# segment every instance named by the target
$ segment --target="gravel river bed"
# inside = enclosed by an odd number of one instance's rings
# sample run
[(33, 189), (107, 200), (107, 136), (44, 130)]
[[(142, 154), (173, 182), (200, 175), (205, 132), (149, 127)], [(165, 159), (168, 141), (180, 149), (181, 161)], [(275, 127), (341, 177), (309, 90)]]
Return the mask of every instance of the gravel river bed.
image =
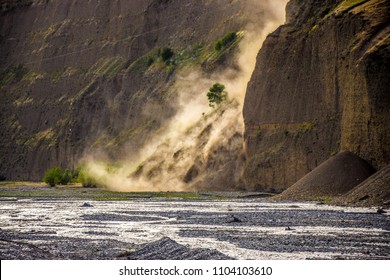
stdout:
[(173, 259), (313, 259), (390, 259), (390, 221), (388, 213), (378, 214), (375, 208), (358, 208), (338, 207), (313, 203), (280, 203), (270, 202), (264, 199), (188, 200), (154, 198), (150, 199), (146, 198), (124, 201), (100, 201), (28, 198), (30, 199), (3, 199), (0, 203), (0, 259)]

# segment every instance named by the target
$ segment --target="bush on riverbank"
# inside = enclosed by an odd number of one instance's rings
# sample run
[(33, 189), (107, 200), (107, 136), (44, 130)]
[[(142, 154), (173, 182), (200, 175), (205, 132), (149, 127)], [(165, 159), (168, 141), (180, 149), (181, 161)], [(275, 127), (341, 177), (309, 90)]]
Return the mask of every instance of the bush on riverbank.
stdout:
[(53, 167), (45, 172), (45, 174), (43, 180), (46, 183), (50, 186), (53, 187), (59, 184), (64, 185), (66, 185), (74, 181), (75, 177), (77, 177), (77, 174), (74, 174), (71, 170), (67, 169), (66, 168), (63, 172), (60, 167)]

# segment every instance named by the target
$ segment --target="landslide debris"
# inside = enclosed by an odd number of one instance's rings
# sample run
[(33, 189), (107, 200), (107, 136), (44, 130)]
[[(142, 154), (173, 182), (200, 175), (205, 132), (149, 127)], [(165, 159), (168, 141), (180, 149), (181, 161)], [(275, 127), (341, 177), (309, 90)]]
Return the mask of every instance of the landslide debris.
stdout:
[(390, 207), (390, 165), (388, 165), (374, 174), (357, 186), (351, 190), (343, 196), (335, 199), (334, 203), (347, 205), (360, 206), (371, 206), (373, 205), (386, 207), (386, 208)]
[(371, 165), (353, 153), (345, 151), (329, 159), (302, 178), (277, 197), (280, 199), (297, 200), (314, 200), (323, 198), (339, 196), (345, 194), (351, 190), (372, 175), (375, 171)]

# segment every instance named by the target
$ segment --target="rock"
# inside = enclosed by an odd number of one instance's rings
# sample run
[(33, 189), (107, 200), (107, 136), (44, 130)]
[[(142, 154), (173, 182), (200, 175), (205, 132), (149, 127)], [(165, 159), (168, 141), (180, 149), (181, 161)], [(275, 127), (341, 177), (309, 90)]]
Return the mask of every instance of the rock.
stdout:
[(86, 202), (79, 207), (92, 207), (94, 206)]
[(243, 222), (242, 220), (234, 215), (231, 215), (230, 219), (229, 219), (228, 223), (239, 223)]
[(287, 231), (292, 231), (296, 229), (290, 228), (290, 226), (288, 226), (288, 227), (284, 229)]
[(383, 214), (387, 212), (383, 209), (381, 208), (378, 208), (376, 212), (379, 214)]

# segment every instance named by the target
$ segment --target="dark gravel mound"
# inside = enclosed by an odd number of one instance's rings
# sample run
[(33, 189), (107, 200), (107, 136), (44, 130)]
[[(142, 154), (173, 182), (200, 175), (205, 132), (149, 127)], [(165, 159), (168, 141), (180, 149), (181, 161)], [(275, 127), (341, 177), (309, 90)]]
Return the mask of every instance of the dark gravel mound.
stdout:
[(361, 158), (351, 152), (345, 151), (329, 159), (313, 170), (277, 197), (281, 199), (302, 200), (308, 200), (317, 199), (321, 197), (332, 197), (342, 195), (346, 193), (358, 185), (372, 175), (375, 171), (373, 167)]
[(148, 244), (141, 249), (128, 255), (127, 259), (134, 260), (226, 260), (233, 259), (215, 250), (203, 249), (194, 249), (192, 250), (184, 246), (179, 244), (173, 240), (167, 237), (165, 237), (155, 242)]
[[(111, 235), (95, 231), (84, 232), (92, 238), (76, 238), (61, 236), (55, 232), (46, 230), (38, 231), (26, 231), (22, 232), (11, 230), (4, 230), (0, 228), (0, 259), (3, 260), (89, 260), (108, 260), (119, 259), (125, 250), (134, 249), (136, 245), (111, 238), (105, 238), (103, 237)], [(97, 236), (97, 238), (92, 237)]]
[(390, 207), (390, 164), (385, 167), (373, 175), (353, 189), (344, 196), (336, 199), (334, 203), (341, 204), (345, 204), (359, 206), (377, 206)]

